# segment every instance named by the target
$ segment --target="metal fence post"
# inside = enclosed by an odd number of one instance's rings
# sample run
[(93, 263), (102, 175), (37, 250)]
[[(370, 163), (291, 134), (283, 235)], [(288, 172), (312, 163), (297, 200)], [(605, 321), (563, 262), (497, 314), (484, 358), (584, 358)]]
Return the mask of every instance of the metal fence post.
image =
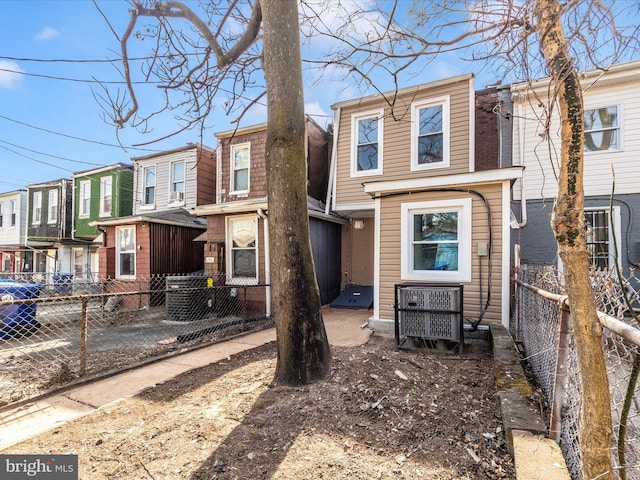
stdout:
[(86, 371), (87, 357), (87, 341), (88, 319), (87, 311), (88, 301), (87, 297), (82, 297), (81, 301), (82, 303), (81, 333), (80, 342), (80, 374), (84, 375)]
[(570, 322), (571, 316), (570, 311), (564, 299), (560, 303), (560, 312), (559, 333), (555, 375), (552, 401), (551, 405), (549, 434), (552, 439), (559, 443), (561, 435), (562, 413), (562, 407), (565, 400), (566, 394), (565, 390), (568, 371), (568, 364), (570, 348), (569, 342), (570, 328)]

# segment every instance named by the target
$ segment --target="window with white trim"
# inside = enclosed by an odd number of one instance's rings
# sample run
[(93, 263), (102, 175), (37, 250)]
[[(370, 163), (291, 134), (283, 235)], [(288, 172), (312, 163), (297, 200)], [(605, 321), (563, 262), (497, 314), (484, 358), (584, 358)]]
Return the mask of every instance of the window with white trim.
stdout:
[(401, 274), (403, 279), (433, 281), (471, 281), (471, 209), (472, 203), (471, 199), (456, 199), (451, 200), (404, 203), (401, 207), (402, 214), (401, 225)]
[[(585, 208), (584, 214), (585, 220), (587, 249), (591, 264), (598, 268), (608, 269), (614, 266), (616, 253), (614, 250), (614, 234), (621, 239), (619, 230), (620, 220), (620, 208), (614, 205), (613, 210), (614, 223), (612, 226), (610, 217), (611, 211), (609, 208), (601, 208), (597, 209)], [(615, 233), (613, 229), (617, 229)]]
[(239, 217), (227, 217), (228, 273), (229, 280), (234, 281), (255, 283), (258, 279), (258, 253), (257, 218), (254, 216), (243, 216)]
[(0, 227), (1, 229), (4, 225), (4, 203), (0, 203)]
[(116, 229), (116, 278), (135, 278), (136, 268), (136, 237), (135, 226), (118, 226)]
[(419, 170), (448, 167), (450, 163), (449, 156), (449, 96), (420, 102), (412, 104), (411, 170)]
[(72, 248), (73, 266), (73, 272), (76, 279), (84, 279), (84, 248)]
[(16, 226), (17, 206), (17, 204), (16, 200), (11, 200), (10, 203), (10, 226), (12, 227)]
[(54, 224), (58, 222), (58, 206), (59, 208), (58, 199), (58, 191), (55, 189), (49, 190), (48, 195), (48, 217), (47, 222), (50, 224)]
[(185, 161), (177, 161), (171, 163), (171, 176), (170, 197), (170, 201), (175, 202), (181, 202), (184, 200), (185, 184)]
[(245, 193), (249, 191), (250, 144), (250, 143), (231, 145), (231, 166), (230, 179), (231, 183), (230, 188), (230, 193), (236, 194), (239, 193)]
[(100, 205), (99, 216), (110, 216), (112, 213), (112, 176), (107, 176), (100, 179)]
[(148, 206), (153, 206), (155, 203), (156, 170), (154, 165), (143, 169), (143, 205)]
[(42, 218), (42, 191), (37, 191), (33, 193), (32, 224), (37, 225), (41, 224)]
[(610, 106), (601, 108), (589, 109), (585, 109), (584, 141), (585, 148), (585, 152), (594, 152), (620, 149), (620, 139), (618, 106)]
[(84, 180), (80, 182), (80, 194), (79, 217), (88, 217), (90, 214), (91, 187), (91, 180)]
[(351, 176), (365, 176), (383, 173), (383, 128), (384, 130), (383, 120), (384, 110), (377, 110), (375, 111), (356, 114), (352, 116), (351, 163)]

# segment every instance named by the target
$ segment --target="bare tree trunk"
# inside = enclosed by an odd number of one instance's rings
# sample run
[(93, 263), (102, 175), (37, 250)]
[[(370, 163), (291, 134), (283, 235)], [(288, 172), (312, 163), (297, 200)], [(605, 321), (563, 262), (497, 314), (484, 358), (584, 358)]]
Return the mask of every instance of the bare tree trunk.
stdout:
[(261, 0), (264, 34), (263, 66), (267, 88), (268, 118), (266, 146), (270, 235), (273, 312), (275, 316), (278, 345), (278, 358), (274, 382), (293, 385), (310, 383), (325, 377), (329, 371), (331, 355), (321, 312), (321, 304), (311, 249), (307, 203), (307, 173), (304, 144), (305, 126), (303, 89), (299, 40), (298, 9), (296, 0)]
[(612, 431), (609, 388), (601, 341), (601, 328), (598, 322), (594, 299), (589, 278), (589, 262), (586, 246), (584, 222), (583, 160), (584, 130), (584, 113), (581, 86), (568, 50), (561, 22), (561, 8), (558, 0), (537, 0), (534, 11), (538, 25), (541, 47), (556, 93), (560, 109), (561, 121), (561, 159), (558, 197), (553, 210), (552, 227), (558, 244), (559, 254), (564, 264), (565, 284), (570, 303), (582, 388), (582, 403), (579, 433), (582, 469), (584, 479), (613, 479), (611, 459)]

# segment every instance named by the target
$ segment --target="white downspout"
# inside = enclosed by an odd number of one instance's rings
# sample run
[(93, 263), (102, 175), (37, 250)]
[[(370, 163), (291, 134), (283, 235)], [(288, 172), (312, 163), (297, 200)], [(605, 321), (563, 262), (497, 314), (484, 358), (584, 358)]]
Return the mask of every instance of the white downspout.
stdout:
[(334, 115), (332, 150), (329, 173), (329, 179), (327, 189), (327, 193), (325, 205), (325, 214), (329, 215), (331, 210), (335, 208), (335, 205), (331, 206), (331, 202), (335, 202), (335, 179), (337, 167), (337, 144), (340, 120), (341, 109), (337, 108)]
[(222, 166), (221, 168), (222, 162), (222, 146), (219, 140), (216, 150), (216, 185), (215, 204), (222, 203)]
[[(524, 151), (525, 145), (525, 120), (522, 109), (522, 105), (520, 102), (516, 105), (517, 109), (518, 126), (519, 158), (519, 165), (524, 168), (524, 161), (525, 155)], [(526, 198), (525, 181), (526, 175), (524, 171), (520, 179), (521, 187), (521, 219), (519, 223), (517, 223), (517, 228), (523, 228), (527, 223), (527, 207)]]
[(263, 221), (264, 246), (265, 250), (265, 280), (267, 285), (266, 290), (266, 313), (267, 317), (271, 317), (271, 289), (270, 285), (271, 281), (270, 270), (270, 255), (269, 232), (268, 218), (262, 209), (258, 209), (257, 214)]

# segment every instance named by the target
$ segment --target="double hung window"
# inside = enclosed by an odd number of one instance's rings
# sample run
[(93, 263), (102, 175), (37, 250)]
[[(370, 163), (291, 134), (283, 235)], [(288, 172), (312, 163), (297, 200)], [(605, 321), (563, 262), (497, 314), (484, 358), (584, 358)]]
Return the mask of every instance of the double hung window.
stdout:
[(383, 173), (383, 110), (368, 112), (352, 116), (352, 143), (351, 176), (357, 176), (379, 174)]

